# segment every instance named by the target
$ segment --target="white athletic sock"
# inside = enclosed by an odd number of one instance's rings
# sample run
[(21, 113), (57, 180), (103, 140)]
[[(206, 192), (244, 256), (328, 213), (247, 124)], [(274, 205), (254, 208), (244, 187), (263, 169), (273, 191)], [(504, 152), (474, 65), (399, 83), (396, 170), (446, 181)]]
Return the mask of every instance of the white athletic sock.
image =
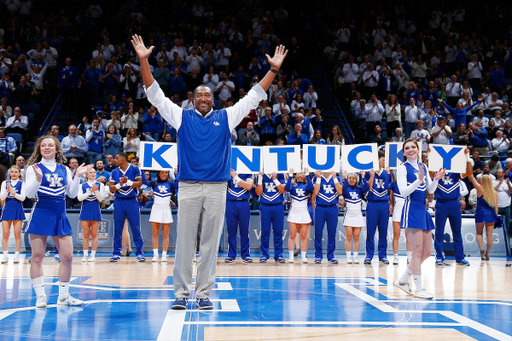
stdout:
[(91, 257), (94, 258), (95, 258), (96, 252), (97, 251), (93, 250), (91, 252)]
[(398, 257), (398, 254), (394, 254), (394, 257)]
[(346, 251), (346, 256), (347, 258), (351, 258), (351, 251)]
[(294, 258), (294, 251), (289, 251), (289, 257), (290, 259)]
[(406, 270), (401, 277), (400, 276), (399, 282), (403, 284), (405, 283), (409, 283), (410, 275), (411, 277), (412, 273), (411, 271), (407, 266)]
[(46, 296), (44, 288), (44, 276), (42, 276), (32, 279), (32, 284), (37, 296)]
[(84, 253), (84, 257), (88, 257), (88, 250), (84, 250), (83, 253)]
[(167, 257), (167, 251), (162, 251), (162, 257)]
[(153, 255), (154, 257), (158, 257), (159, 253), (158, 255), (158, 249), (153, 249)]
[(3, 251), (3, 255), (8, 256), (8, 251)]
[(308, 258), (307, 257), (307, 252), (301, 252), (302, 259)]
[(69, 282), (63, 282), (59, 281), (59, 298), (62, 297), (67, 297), (69, 293)]
[(357, 258), (358, 256), (358, 252), (354, 252), (353, 254), (353, 258)]
[(407, 251), (407, 256), (410, 260), (412, 257), (412, 251)]
[(15, 256), (18, 256), (20, 253), (20, 251), (15, 251)]
[(421, 278), (421, 275), (412, 275), (415, 286), (417, 291), (423, 289)]

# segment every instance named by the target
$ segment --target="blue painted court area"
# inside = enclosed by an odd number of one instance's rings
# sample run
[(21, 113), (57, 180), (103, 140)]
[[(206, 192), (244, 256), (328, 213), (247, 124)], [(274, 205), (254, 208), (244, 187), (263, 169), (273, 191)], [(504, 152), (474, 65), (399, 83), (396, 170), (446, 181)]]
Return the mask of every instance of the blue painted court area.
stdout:
[[(190, 300), (187, 311), (174, 311), (170, 309), (174, 298), (172, 287), (150, 288), (118, 288), (83, 284), (89, 277), (73, 277), (69, 293), (87, 302), (83, 307), (56, 307), (58, 293), (57, 278), (47, 277), (45, 288), (50, 301), (47, 309), (34, 308), (36, 298), (29, 278), (0, 279), (0, 340), (137, 340), (204, 340), (205, 327), (283, 327), (300, 326), (320, 328), (327, 327), (412, 328), (452, 328), (478, 340), (510, 339), (512, 334), (512, 302), (503, 302), (442, 300), (428, 301), (413, 299), (389, 299), (371, 289), (375, 286), (392, 285), (382, 278), (376, 283), (374, 278), (245, 277), (219, 277), (211, 297), (214, 304), (214, 310), (207, 312), (198, 311), (194, 302)], [(164, 285), (172, 285), (172, 278), (167, 278)]]

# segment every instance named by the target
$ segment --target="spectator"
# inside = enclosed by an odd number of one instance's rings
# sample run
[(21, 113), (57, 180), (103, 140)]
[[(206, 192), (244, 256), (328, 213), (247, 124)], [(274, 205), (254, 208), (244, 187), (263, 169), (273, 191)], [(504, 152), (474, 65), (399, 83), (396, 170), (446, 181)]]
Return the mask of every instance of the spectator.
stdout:
[[(138, 127), (139, 113), (134, 109), (135, 107), (134, 103), (129, 103), (128, 107), (124, 109), (124, 113), (121, 118), (121, 120), (124, 131), (126, 131), (131, 128), (137, 129)], [(144, 108), (142, 108), (142, 113), (144, 110)]]
[(228, 79), (228, 74), (224, 73), (220, 82), (218, 83), (216, 89), (215, 87), (215, 92), (219, 93), (218, 98), (219, 96), (219, 104), (221, 108), (225, 108), (225, 103), (228, 98), (232, 96), (232, 91), (236, 90), (235, 89), (235, 86), (233, 82)]
[(416, 123), (416, 125), (417, 129), (413, 131), (412, 132), (410, 137), (416, 140), (417, 142), (422, 144), (422, 151), (426, 151), (428, 148), (428, 143), (430, 142), (431, 136), (429, 132), (427, 130), (423, 129), (424, 127), (424, 121), (420, 120), (419, 119)]
[[(502, 165), (500, 161), (499, 160), (499, 156), (495, 154), (493, 155), (492, 155), (490, 159), (484, 162), (484, 169), (483, 173), (486, 174), (491, 174), (495, 177), (496, 177), (498, 169), (502, 169)], [(486, 167), (488, 167), (489, 171), (487, 173)]]
[(490, 88), (492, 92), (497, 92), (502, 86), (506, 85), (506, 81), (504, 72), (505, 71), (501, 70), (501, 66), (498, 61), (494, 61), (493, 68), (489, 71), (490, 83), (489, 81)]
[(140, 139), (135, 128), (132, 127), (127, 129), (126, 137), (124, 137), (122, 141), (123, 145), (123, 149), (125, 153), (127, 153), (129, 157), (132, 156), (136, 156), (139, 150), (140, 144)]
[(88, 144), (87, 160), (88, 164), (95, 164), (97, 160), (102, 159), (103, 149), (104, 131), (100, 129), (100, 123), (99, 119), (95, 118), (92, 123), (92, 127), (86, 132), (86, 140)]
[(478, 151), (481, 156), (487, 156), (489, 151), (487, 137), (488, 133), (485, 128), (481, 127), (481, 122), (477, 125), (470, 123), (469, 126), (469, 140), (473, 147), (473, 151)]
[(11, 137), (6, 135), (5, 128), (0, 128), (0, 152), (3, 153), (8, 164), (5, 164), (6, 167), (8, 167), (14, 163), (15, 155), (15, 154), (18, 150), (18, 148), (15, 140)]
[(455, 75), (451, 75), (451, 80), (446, 86), (447, 99), (447, 103), (451, 106), (455, 106), (458, 102), (459, 98), (461, 97), (462, 89), (461, 85), (457, 82), (457, 78)]
[(15, 87), (12, 94), (13, 102), (18, 106), (22, 108), (22, 111), (28, 115), (30, 120), (32, 120), (34, 112), (36, 109), (33, 103), (34, 98), (35, 94), (27, 79), (25, 76), (21, 76), (20, 80), (20, 84)]
[(104, 161), (101, 159), (98, 160), (97, 160), (95, 164), (96, 172), (96, 180), (97, 180), (104, 183), (104, 182), (108, 181), (109, 178), (111, 173), (105, 170), (105, 169)]
[(453, 135), (453, 141), (454, 145), (462, 145), (467, 146), (469, 143), (469, 129), (466, 129), (466, 127), (464, 123), (460, 123), (456, 131)]
[(373, 64), (369, 64), (367, 69), (363, 72), (362, 77), (363, 89), (363, 96), (367, 98), (369, 96), (377, 91), (377, 87), (379, 83), (379, 76), (378, 72), (374, 70), (374, 66)]
[(238, 140), (238, 145), (256, 146), (259, 145), (260, 139), (260, 137), (258, 133), (254, 130), (254, 126), (253, 122), (248, 122), (247, 124), (246, 131), (242, 132), (239, 137)]
[(315, 91), (313, 85), (309, 85), (307, 93), (304, 93), (303, 99), (305, 106), (306, 111), (310, 108), (315, 108), (315, 110), (317, 106), (318, 96), (317, 92)]
[(322, 137), (321, 131), (319, 130), (315, 130), (313, 138), (309, 141), (309, 144), (326, 144), (326, 142)]
[(394, 134), (391, 139), (392, 139), (392, 142), (405, 142), (405, 137), (403, 133), (401, 128), (396, 128), (394, 132)]
[(382, 97), (385, 97), (391, 94), (395, 93), (394, 86), (396, 82), (396, 77), (391, 73), (389, 69), (386, 69), (381, 73), (379, 82), (380, 86), (379, 90)]
[(434, 127), (432, 132), (433, 142), (435, 144), (449, 144), (451, 136), (452, 136), (452, 131), (450, 127), (446, 124), (446, 120), (443, 116), (439, 116), (437, 119), (436, 125)]
[(105, 166), (105, 170), (111, 173), (116, 167), (117, 169), (116, 163), (115, 165), (115, 160), (114, 155), (110, 154), (107, 154), (106, 157), (107, 165)]
[(160, 134), (162, 130), (163, 126), (162, 119), (160, 115), (154, 106), (151, 106), (147, 113), (144, 116), (144, 133), (151, 134), (151, 137), (158, 141), (160, 140)]
[(376, 125), (375, 124), (373, 133), (369, 138), (369, 143), (377, 143), (379, 147), (380, 146), (383, 146), (385, 143), (384, 139), (382, 137), (382, 130), (380, 126), (381, 125)]
[(457, 103), (455, 109), (442, 100), (438, 98), (438, 102), (442, 103), (447, 109), (453, 115), (455, 119), (455, 126), (458, 126), (461, 122), (465, 122), (466, 120), (466, 114), (473, 108), (480, 103), (480, 100), (478, 100), (468, 107), (464, 108), (462, 107), (462, 103)]
[(108, 63), (107, 68), (101, 75), (100, 80), (103, 84), (103, 97), (104, 99), (108, 98), (110, 94), (117, 96), (117, 90), (118, 84), (120, 80), (119, 75), (114, 69), (114, 65), (112, 63)]
[(7, 97), (3, 97), (0, 101), (0, 113), (3, 114), (3, 121), (4, 121), (2, 125), (5, 126), (6, 120), (13, 116), (13, 111), (12, 107), (8, 105), (9, 101)]
[(191, 73), (194, 67), (198, 68), (198, 71), (200, 71), (201, 66), (203, 62), (203, 58), (199, 55), (198, 56), (198, 51), (196, 48), (192, 48), (191, 53), (190, 55), (185, 58), (185, 60), (188, 66), (187, 67), (187, 72)]
[[(503, 169), (498, 169), (496, 172), (496, 179), (493, 183), (498, 196), (498, 214), (502, 215), (503, 217), (506, 234), (504, 235), (508, 236), (510, 229), (509, 227), (510, 223), (510, 208), (512, 187), (509, 176), (504, 177), (505, 173)], [(507, 158), (507, 163), (511, 163), (510, 162)]]
[(66, 58), (65, 65), (60, 71), (57, 82), (57, 87), (62, 89), (63, 95), (63, 104), (65, 109), (69, 111), (72, 107), (73, 101), (73, 89), (76, 84), (77, 80), (77, 76), (76, 68), (71, 65), (72, 61), (71, 58)]
[(411, 81), (408, 84), (406, 93), (407, 95), (407, 99), (409, 102), (410, 98), (414, 98), (416, 103), (418, 100), (419, 95), (419, 91), (417, 88), (415, 83)]
[(117, 155), (120, 151), (121, 144), (122, 140), (121, 136), (118, 133), (117, 127), (113, 124), (109, 124), (107, 132), (106, 130), (103, 146), (104, 150), (104, 155)]
[(69, 160), (73, 158), (77, 159), (79, 165), (83, 163), (84, 159), (87, 154), (88, 150), (87, 142), (82, 136), (78, 135), (78, 128), (73, 124), (68, 127), (68, 135), (62, 139), (62, 147), (65, 157)]
[(490, 120), (495, 122), (495, 127), (499, 129), (504, 127), (505, 121), (501, 116), (502, 112), (499, 109), (494, 111), (494, 117)]
[(297, 113), (298, 113), (300, 108), (304, 109), (305, 107), (305, 103), (304, 103), (302, 94), (298, 93), (296, 96), (296, 97), (292, 102), (290, 106), (292, 113), (292, 117), (295, 117)]
[(503, 131), (499, 130), (497, 130), (496, 135), (496, 137), (491, 140), (491, 143), (492, 149), (496, 151), (501, 156), (506, 156), (510, 145), (510, 139), (508, 139), (504, 136)]
[(300, 123), (296, 123), (294, 127), (294, 132), (290, 134), (288, 140), (288, 144), (293, 145), (299, 145), (302, 147), (303, 145), (308, 143), (308, 136), (302, 133), (302, 126)]
[(219, 76), (213, 72), (215, 71), (214, 66), (210, 66), (208, 70), (208, 73), (205, 74), (203, 78), (203, 84), (207, 85), (212, 91), (212, 92), (216, 91), (217, 86), (219, 82)]
[(327, 139), (327, 144), (332, 145), (337, 144), (341, 146), (345, 145), (345, 139), (337, 125), (334, 125), (331, 129), (331, 131)]
[(87, 76), (87, 82), (92, 86), (93, 94), (93, 99), (92, 99), (95, 104), (99, 103), (100, 87), (100, 80), (101, 72), (96, 66), (96, 61), (92, 58), (89, 63), (86, 64), (86, 68), (83, 73)]
[(302, 134), (306, 135), (308, 141), (312, 139), (314, 135), (314, 132), (313, 127), (309, 120), (304, 120), (304, 117), (302, 113), (297, 113), (296, 118), (296, 123), (301, 124), (302, 127), (301, 132)]
[(14, 107), (14, 115), (7, 120), (5, 132), (8, 133), (18, 133), (22, 135), (22, 140), (27, 142), (27, 132), (28, 120), (27, 116), (22, 115), (22, 111), (20, 107)]
[[(281, 122), (277, 127), (276, 131), (276, 135), (278, 140), (283, 140), (287, 144), (288, 140), (289, 135), (293, 133), (293, 128), (291, 124), (289, 124), (289, 117), (288, 115), (283, 113), (281, 120)], [(283, 110), (287, 110), (285, 109), (283, 108)]]
[(395, 130), (401, 125), (401, 107), (398, 102), (396, 95), (390, 94), (388, 97), (388, 102), (385, 109), (386, 115), (386, 128), (387, 136), (390, 137), (394, 134)]
[(497, 110), (501, 110), (503, 106), (503, 100), (502, 102), (499, 98), (498, 100), (498, 94), (497, 92), (493, 92), (491, 96), (487, 97), (487, 98), (486, 102), (491, 112)]
[(367, 125), (366, 123), (367, 132), (374, 131), (375, 125), (379, 125), (382, 120), (382, 114), (386, 111), (382, 105), (375, 94), (372, 94), (371, 97), (370, 102), (366, 104), (365, 109), (365, 113), (367, 117)]
[(195, 106), (194, 105), (194, 96), (192, 91), (188, 91), (187, 94), (187, 99), (182, 102), (181, 107), (181, 108), (185, 109), (189, 109), (194, 110)]
[(263, 146), (267, 141), (275, 141), (277, 136), (275, 126), (275, 117), (272, 113), (272, 109), (270, 107), (266, 107), (264, 111), (266, 115), (260, 119), (260, 141)]

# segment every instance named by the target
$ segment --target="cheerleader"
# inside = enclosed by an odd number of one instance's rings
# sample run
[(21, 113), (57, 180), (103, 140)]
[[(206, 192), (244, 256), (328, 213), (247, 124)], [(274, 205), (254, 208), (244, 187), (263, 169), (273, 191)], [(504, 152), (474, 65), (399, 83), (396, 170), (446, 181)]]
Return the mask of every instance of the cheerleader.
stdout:
[(304, 175), (309, 173), (308, 168), (304, 168), (304, 172), (299, 172), (296, 177), (296, 181), (293, 183), (293, 169), (289, 169), (289, 177), (284, 189), (291, 194), (292, 204), (288, 215), (289, 231), (289, 240), (288, 244), (289, 252), (289, 263), (294, 263), (294, 240), (297, 232), (300, 232), (301, 242), (301, 250), (302, 263), (307, 264), (308, 262), (307, 258), (308, 238), (307, 232), (312, 220), (308, 208), (308, 201), (313, 190), (313, 185), (309, 177), (309, 176)]
[[(361, 186), (359, 186), (357, 176), (354, 172), (347, 175), (347, 171), (343, 171), (343, 178), (345, 179), (343, 183), (343, 194), (342, 194), (346, 204), (346, 208), (344, 216), (344, 224), (346, 232), (345, 249), (346, 250), (347, 264), (359, 264), (358, 255), (360, 244), (360, 234), (365, 222), (361, 209), (362, 203), (362, 199), (369, 190), (369, 186), (365, 178), (365, 172), (361, 170)], [(354, 239), (354, 248), (353, 257), (352, 255), (352, 239)]]
[[(391, 182), (389, 186), (390, 192), (390, 201), (394, 203), (393, 208), (392, 218), (393, 226), (393, 239), (392, 244), (394, 257), (393, 262), (394, 266), (399, 264), (398, 254), (399, 240), (401, 233), (401, 217), (403, 208), (405, 201), (398, 188), (397, 182)], [(407, 264), (409, 264), (412, 254), (411, 248), (406, 234)]]
[(16, 165), (10, 167), (9, 172), (10, 180), (4, 181), (1, 186), (0, 199), (5, 201), (1, 218), (2, 222), (3, 236), (2, 244), (3, 250), (3, 255), (1, 263), (8, 263), (8, 244), (11, 224), (14, 226), (15, 244), (15, 250), (14, 263), (19, 263), (19, 255), (21, 247), (21, 230), (23, 221), (25, 217), (22, 204), (25, 199), (25, 187), (22, 181), (21, 168)]
[(327, 259), (332, 264), (338, 264), (338, 260), (335, 258), (336, 238), (336, 232), (338, 220), (338, 199), (343, 190), (339, 180), (335, 172), (322, 172), (318, 170), (315, 173), (313, 196), (316, 195), (315, 220), (314, 224), (315, 228), (315, 264), (321, 264), (323, 256), (322, 246), (323, 234), (323, 228), (327, 223), (327, 233), (328, 237), (327, 248)]
[(158, 248), (158, 241), (160, 226), (162, 226), (163, 245), (161, 262), (167, 262), (167, 251), (169, 243), (169, 232), (170, 226), (173, 221), (171, 207), (174, 204), (171, 200), (172, 189), (175, 189), (175, 185), (169, 181), (169, 171), (159, 171), (157, 174), (157, 181), (150, 181), (150, 186), (153, 190), (153, 195), (154, 201), (149, 220), (151, 222), (152, 230), (152, 237), (153, 255), (152, 262), (158, 262), (159, 253)]
[(367, 223), (366, 256), (363, 264), (371, 264), (375, 250), (374, 241), (375, 243), (375, 233), (378, 228), (378, 253), (380, 262), (384, 264), (389, 264), (387, 257), (387, 235), (389, 219), (389, 215), (393, 210), (393, 204), (389, 202), (389, 183), (391, 182), (389, 169), (384, 170), (385, 160), (384, 152), (378, 151), (379, 163), (379, 171), (375, 172), (373, 169), (365, 174), (365, 178), (368, 183), (370, 189), (367, 196), (368, 201), (366, 210), (367, 212), (366, 219)]
[(42, 264), (45, 252), (47, 237), (52, 236), (54, 242), (60, 251), (61, 261), (59, 268), (59, 296), (56, 305), (82, 305), (83, 301), (74, 298), (68, 293), (72, 267), (73, 252), (72, 229), (66, 216), (65, 205), (65, 199), (66, 195), (72, 198), (76, 197), (80, 183), (80, 177), (93, 168), (93, 165), (84, 166), (84, 163), (72, 173), (69, 168), (63, 165), (64, 157), (61, 144), (57, 137), (50, 135), (45, 135), (37, 140), (33, 153), (28, 162), (26, 173), (25, 193), (29, 199), (37, 195), (37, 201), (33, 207), (27, 231), (30, 235), (32, 254), (32, 259), (30, 271), (33, 286), (37, 296), (36, 308), (44, 308), (47, 304), (47, 299), (44, 288), (44, 281)]
[[(96, 177), (96, 172), (93, 168), (85, 174), (87, 181), (82, 184), (77, 199), (83, 202), (79, 218), (83, 232), (83, 249), (84, 255), (82, 259), (82, 263), (95, 262), (95, 257), (98, 245), (98, 234), (99, 224), (102, 219), (100, 207), (100, 202), (103, 201), (103, 194), (105, 189), (102, 183), (95, 181)], [(90, 236), (92, 237), (91, 252), (90, 258), (88, 253)]]
[[(494, 226), (498, 212), (498, 195), (494, 188), (492, 181), (489, 175), (483, 175), (481, 178), (481, 186), (476, 180), (472, 174), (469, 177), (469, 178), (477, 190), (477, 205), (475, 213), (476, 239), (479, 246), (482, 260), (489, 260), (489, 254), (493, 244), (493, 232)], [(484, 226), (486, 230), (487, 244), (487, 250), (484, 252), (483, 245), (483, 232)]]
[[(435, 297), (423, 288), (421, 278), (421, 266), (424, 260), (430, 256), (432, 245), (432, 232), (434, 225), (431, 217), (427, 210), (425, 203), (427, 191), (431, 193), (435, 191), (437, 186), (438, 180), (444, 176), (445, 171), (441, 169), (437, 172), (433, 181), (429, 176), (425, 165), (418, 162), (418, 155), (419, 151), (418, 142), (414, 139), (407, 139), (404, 143), (403, 150), (405, 162), (397, 168), (397, 180), (399, 191), (405, 199), (401, 220), (401, 228), (405, 228), (406, 233), (412, 249), (412, 258), (403, 275), (394, 284), (403, 291), (417, 298), (428, 299)], [(415, 291), (412, 292), (409, 282), (411, 275), (415, 284)]]

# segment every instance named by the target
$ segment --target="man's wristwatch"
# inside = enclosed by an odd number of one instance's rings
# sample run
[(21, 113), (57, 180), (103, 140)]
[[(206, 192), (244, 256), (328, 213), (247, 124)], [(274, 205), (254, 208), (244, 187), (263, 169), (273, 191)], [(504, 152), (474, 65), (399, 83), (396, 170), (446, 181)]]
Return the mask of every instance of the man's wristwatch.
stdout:
[(277, 70), (273, 68), (271, 68), (270, 71), (276, 73), (274, 74), (278, 74), (278, 70)]

